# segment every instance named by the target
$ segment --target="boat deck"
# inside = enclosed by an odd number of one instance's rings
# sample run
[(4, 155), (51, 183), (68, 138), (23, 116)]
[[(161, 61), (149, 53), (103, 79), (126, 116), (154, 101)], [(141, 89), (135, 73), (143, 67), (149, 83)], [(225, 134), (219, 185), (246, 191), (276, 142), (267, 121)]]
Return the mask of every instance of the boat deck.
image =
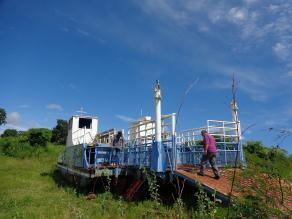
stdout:
[[(178, 167), (178, 169), (174, 171), (175, 175), (183, 179), (188, 183), (192, 185), (196, 185), (200, 184), (203, 188), (206, 191), (210, 194), (215, 194), (216, 197), (226, 203), (229, 202), (229, 195), (231, 190), (232, 180), (234, 172), (234, 168), (220, 168), (220, 172), (221, 176), (219, 180), (215, 179), (213, 172), (211, 168), (206, 168), (205, 172), (205, 176), (201, 176), (196, 173), (200, 170), (197, 166), (193, 166), (182, 166)], [(282, 204), (281, 199), (281, 193), (279, 188), (278, 183), (275, 179), (271, 179), (263, 175), (262, 177), (266, 179), (269, 187), (267, 191), (267, 196), (272, 196), (277, 202), (279, 209), (283, 209), (285, 211), (291, 211), (292, 207), (292, 183), (282, 181), (284, 193), (283, 202)], [(240, 176), (242, 171), (241, 169), (236, 169), (236, 179), (232, 193), (232, 197), (239, 197), (245, 195), (250, 194), (254, 195), (259, 184), (257, 178), (248, 177), (244, 177)]]
[[(208, 168), (206, 168), (205, 172), (205, 176), (201, 176), (196, 173), (200, 170), (199, 169), (198, 167), (187, 166), (189, 167), (183, 166), (185, 167), (180, 167), (176, 170), (174, 172), (175, 174), (183, 179), (188, 183), (192, 185), (199, 185), (199, 184), (208, 192), (212, 194), (216, 193), (216, 197), (220, 199), (224, 202), (228, 202), (229, 196), (231, 189), (232, 179), (233, 173), (233, 169), (229, 169), (225, 168), (220, 169), (220, 174), (221, 176), (219, 180), (213, 178), (214, 176), (212, 169)], [(232, 195), (237, 197), (240, 193), (236, 191), (233, 191)], [(241, 171), (237, 168), (237, 172)]]

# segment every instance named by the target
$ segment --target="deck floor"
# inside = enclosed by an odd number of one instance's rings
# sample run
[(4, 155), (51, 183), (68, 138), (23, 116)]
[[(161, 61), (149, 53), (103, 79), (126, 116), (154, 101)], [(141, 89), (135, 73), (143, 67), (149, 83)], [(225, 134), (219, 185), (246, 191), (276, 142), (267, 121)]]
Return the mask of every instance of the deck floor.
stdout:
[[(219, 193), (220, 198), (227, 200), (231, 190), (232, 178), (233, 178), (234, 170), (233, 168), (228, 169), (224, 168), (219, 169), (221, 176), (219, 180), (215, 179), (213, 172), (211, 168), (206, 168), (205, 172), (205, 176), (201, 176), (197, 174), (200, 168), (193, 166), (180, 166), (175, 172), (175, 173), (189, 182), (194, 184), (199, 183), (210, 191)], [(284, 210), (292, 211), (292, 187), (291, 183), (286, 183), (282, 186), (286, 190), (284, 197), (284, 203), (280, 204), (281, 195), (276, 181), (267, 179), (268, 183), (270, 187), (268, 190), (268, 195), (276, 198), (279, 206), (281, 208)], [(258, 184), (256, 179), (252, 178), (241, 178), (240, 174), (242, 170), (240, 169), (236, 169), (236, 182), (233, 189), (232, 196), (237, 197), (241, 196), (245, 193), (246, 194), (250, 193), (250, 188), (254, 192)]]
[[(185, 176), (187, 180), (200, 183), (201, 184), (211, 189), (212, 190), (219, 192), (224, 196), (228, 196), (231, 190), (232, 179), (233, 173), (233, 169), (220, 169), (220, 176), (221, 176), (219, 180), (213, 178), (214, 176), (212, 169), (208, 168), (205, 171), (205, 176), (201, 176), (196, 173), (200, 170), (196, 167), (181, 167), (176, 170), (176, 171), (179, 175), (184, 176)], [(239, 194), (238, 192), (234, 191), (232, 192), (233, 196), (238, 196)], [(238, 168), (237, 172), (241, 171)]]

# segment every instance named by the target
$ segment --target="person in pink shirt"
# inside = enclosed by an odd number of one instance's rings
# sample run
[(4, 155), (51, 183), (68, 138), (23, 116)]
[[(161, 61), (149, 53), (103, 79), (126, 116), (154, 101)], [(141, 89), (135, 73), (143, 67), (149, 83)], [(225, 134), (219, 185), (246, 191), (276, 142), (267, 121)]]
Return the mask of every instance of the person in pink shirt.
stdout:
[(204, 170), (207, 162), (208, 160), (212, 168), (213, 172), (215, 176), (214, 178), (216, 179), (220, 179), (220, 174), (218, 169), (216, 165), (216, 155), (217, 151), (215, 138), (211, 135), (205, 130), (203, 130), (202, 129), (201, 134), (203, 137), (203, 145), (204, 149), (202, 159), (201, 157), (200, 170), (198, 173), (198, 175), (204, 176)]

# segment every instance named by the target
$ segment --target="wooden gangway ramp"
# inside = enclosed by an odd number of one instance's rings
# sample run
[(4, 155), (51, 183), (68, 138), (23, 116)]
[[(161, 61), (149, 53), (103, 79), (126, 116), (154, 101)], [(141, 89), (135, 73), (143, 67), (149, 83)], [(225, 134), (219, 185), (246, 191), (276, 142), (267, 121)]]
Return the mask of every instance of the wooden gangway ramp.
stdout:
[[(220, 172), (221, 176), (219, 180), (214, 178), (214, 173), (213, 175), (212, 169), (207, 168), (205, 171), (205, 176), (201, 176), (196, 173), (199, 171), (198, 167), (194, 167), (188, 166), (190, 167), (183, 166), (174, 171), (174, 174), (179, 177), (185, 180), (188, 184), (197, 186), (200, 184), (207, 193), (211, 194), (215, 194), (216, 198), (220, 199), (221, 200), (226, 204), (229, 200), (229, 195), (231, 190), (232, 178), (234, 169), (220, 169)], [(240, 194), (236, 191), (233, 191), (232, 195), (234, 196), (238, 196)], [(241, 171), (238, 168), (237, 172)]]
[[(234, 168), (221, 168), (220, 171), (221, 176), (219, 180), (215, 179), (213, 174), (212, 169), (208, 168), (205, 171), (205, 176), (201, 176), (197, 174), (200, 168), (193, 166), (182, 166), (177, 168), (174, 172), (175, 175), (183, 179), (188, 183), (195, 186), (201, 185), (206, 192), (210, 194), (215, 194), (215, 198), (222, 200), (223, 203), (229, 203), (229, 196), (231, 189), (232, 181), (234, 173)], [(267, 196), (272, 197), (275, 201), (278, 208), (282, 210), (287, 212), (292, 210), (292, 186), (291, 182), (283, 181), (282, 179), (282, 191), (284, 191), (283, 196), (281, 194), (281, 190), (278, 184), (277, 178), (271, 178), (263, 174), (259, 177), (267, 182)], [(236, 169), (236, 178), (232, 194), (232, 198), (237, 197), (248, 195), (255, 195), (257, 190), (260, 186), (258, 176), (250, 176), (246, 177), (241, 174), (243, 170), (241, 169)]]

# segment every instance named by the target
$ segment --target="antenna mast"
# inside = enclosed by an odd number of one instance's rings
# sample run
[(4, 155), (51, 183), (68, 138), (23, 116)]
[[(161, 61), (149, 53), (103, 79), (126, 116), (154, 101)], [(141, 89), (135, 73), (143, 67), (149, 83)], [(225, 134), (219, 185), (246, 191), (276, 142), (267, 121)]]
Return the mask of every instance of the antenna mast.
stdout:
[(237, 145), (236, 156), (234, 165), (234, 169), (233, 174), (231, 188), (229, 195), (229, 201), (227, 215), (227, 219), (229, 218), (229, 214), (233, 189), (236, 176), (237, 166), (238, 168), (238, 162), (239, 152), (243, 149), (239, 150), (241, 137), (240, 124), (238, 117), (238, 109), (236, 99), (236, 88), (235, 79), (235, 75), (233, 72), (232, 83), (232, 99), (231, 103), (232, 119), (235, 123), (237, 139), (236, 139), (238, 144)]
[(238, 142), (241, 138), (240, 121), (239, 122), (238, 113), (238, 109), (236, 95), (237, 90), (235, 78), (235, 74), (233, 74), (232, 79), (232, 99), (230, 104), (231, 108), (232, 117), (232, 121), (235, 122), (236, 126), (236, 133), (238, 137)]
[(81, 114), (80, 115), (80, 116), (84, 116), (82, 115), (88, 113), (84, 111), (82, 105), (79, 111), (76, 112)]

